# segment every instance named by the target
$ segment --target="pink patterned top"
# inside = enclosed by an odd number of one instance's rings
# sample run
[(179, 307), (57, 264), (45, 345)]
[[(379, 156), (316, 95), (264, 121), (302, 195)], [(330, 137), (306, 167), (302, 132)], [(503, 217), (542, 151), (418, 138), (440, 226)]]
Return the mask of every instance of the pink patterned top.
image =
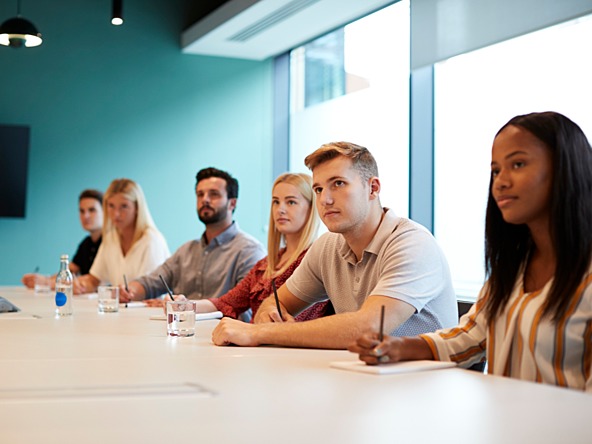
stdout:
[[(264, 277), (265, 271), (267, 267), (267, 256), (256, 263), (246, 276), (232, 289), (225, 294), (218, 298), (213, 298), (207, 299), (211, 302), (226, 316), (236, 319), (243, 312), (251, 308), (254, 317), (261, 304), (273, 291), (270, 279)], [(302, 321), (315, 319), (332, 313), (332, 308), (329, 301), (317, 303), (305, 310), (295, 317), (295, 321)], [(280, 275), (275, 278), (276, 288), (281, 287), (299, 265), (307, 250), (306, 250)]]

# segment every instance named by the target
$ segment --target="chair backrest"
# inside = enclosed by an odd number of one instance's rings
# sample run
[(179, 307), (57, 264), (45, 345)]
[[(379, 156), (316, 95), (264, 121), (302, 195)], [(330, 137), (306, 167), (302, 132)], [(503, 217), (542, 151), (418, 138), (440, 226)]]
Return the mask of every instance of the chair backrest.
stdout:
[(473, 304), (472, 302), (462, 301), (458, 300), (457, 302), (459, 315), (459, 319), (466, 313), (469, 311)]
[[(459, 315), (459, 319), (466, 313), (469, 311), (473, 304), (472, 302), (461, 301), (457, 301)], [(486, 365), (486, 361), (474, 364), (470, 367), (466, 369), (470, 370), (475, 371), (482, 373), (484, 372)]]

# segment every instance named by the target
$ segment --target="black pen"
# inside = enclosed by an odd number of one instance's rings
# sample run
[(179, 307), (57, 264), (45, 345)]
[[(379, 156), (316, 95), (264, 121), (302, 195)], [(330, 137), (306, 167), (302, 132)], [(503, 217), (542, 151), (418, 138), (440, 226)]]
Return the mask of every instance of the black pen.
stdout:
[(131, 302), (123, 303), (123, 306), (126, 308), (136, 308), (145, 307), (147, 306), (145, 302), (143, 301), (129, 301)]
[(385, 307), (383, 304), (381, 307), (380, 321), (379, 334), (378, 338), (380, 342), (382, 342), (384, 338), (384, 331), (383, 333), (384, 325), (384, 321)]
[(162, 276), (163, 275), (159, 275), (159, 277), (167, 290), (168, 293), (171, 300), (174, 301), (174, 299), (173, 294), (171, 290), (167, 284), (165, 280)]
[[(127, 279), (125, 274), (123, 274), (124, 283), (124, 287), (127, 293), (129, 294), (128, 284)], [(125, 308), (129, 308), (128, 307), (129, 302), (124, 304)]]
[(282, 312), (280, 307), (280, 303), (278, 297), (276, 286), (275, 284), (275, 280), (272, 280), (271, 282), (275, 300), (276, 306), (277, 309), (281, 319), (283, 320), (283, 317)]
[(128, 292), (129, 294), (128, 284), (127, 279), (125, 273), (123, 276), (125, 289), (127, 293)]

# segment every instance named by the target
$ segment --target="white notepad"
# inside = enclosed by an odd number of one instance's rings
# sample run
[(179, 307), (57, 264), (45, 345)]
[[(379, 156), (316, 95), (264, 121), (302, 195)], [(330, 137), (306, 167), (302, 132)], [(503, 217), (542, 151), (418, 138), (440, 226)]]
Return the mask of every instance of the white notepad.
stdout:
[(426, 360), (410, 361), (404, 361), (388, 364), (372, 365), (368, 365), (361, 361), (357, 360), (355, 361), (336, 361), (331, 363), (329, 367), (345, 370), (374, 374), (397, 374), (424, 371), (456, 367), (456, 364), (452, 362)]
[[(196, 321), (215, 319), (221, 319), (223, 316), (222, 312), (218, 311), (213, 311), (215, 312), (203, 313), (196, 313)], [(165, 313), (160, 315), (156, 315), (150, 316), (150, 320), (160, 320), (165, 321), (166, 317)]]

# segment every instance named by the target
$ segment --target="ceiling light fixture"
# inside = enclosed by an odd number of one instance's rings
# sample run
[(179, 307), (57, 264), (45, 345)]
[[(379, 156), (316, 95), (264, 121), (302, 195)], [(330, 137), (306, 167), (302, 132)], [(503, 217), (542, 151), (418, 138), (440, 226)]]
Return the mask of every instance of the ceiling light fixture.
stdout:
[(28, 47), (34, 47), (42, 44), (42, 36), (31, 22), (21, 17), (20, 12), (20, 0), (17, 0), (17, 16), (7, 20), (0, 26), (0, 44), (6, 46), (10, 46), (15, 48), (19, 48), (23, 46)]
[(112, 16), (111, 23), (114, 25), (119, 25), (123, 24), (122, 5), (122, 0), (113, 0), (112, 11)]

